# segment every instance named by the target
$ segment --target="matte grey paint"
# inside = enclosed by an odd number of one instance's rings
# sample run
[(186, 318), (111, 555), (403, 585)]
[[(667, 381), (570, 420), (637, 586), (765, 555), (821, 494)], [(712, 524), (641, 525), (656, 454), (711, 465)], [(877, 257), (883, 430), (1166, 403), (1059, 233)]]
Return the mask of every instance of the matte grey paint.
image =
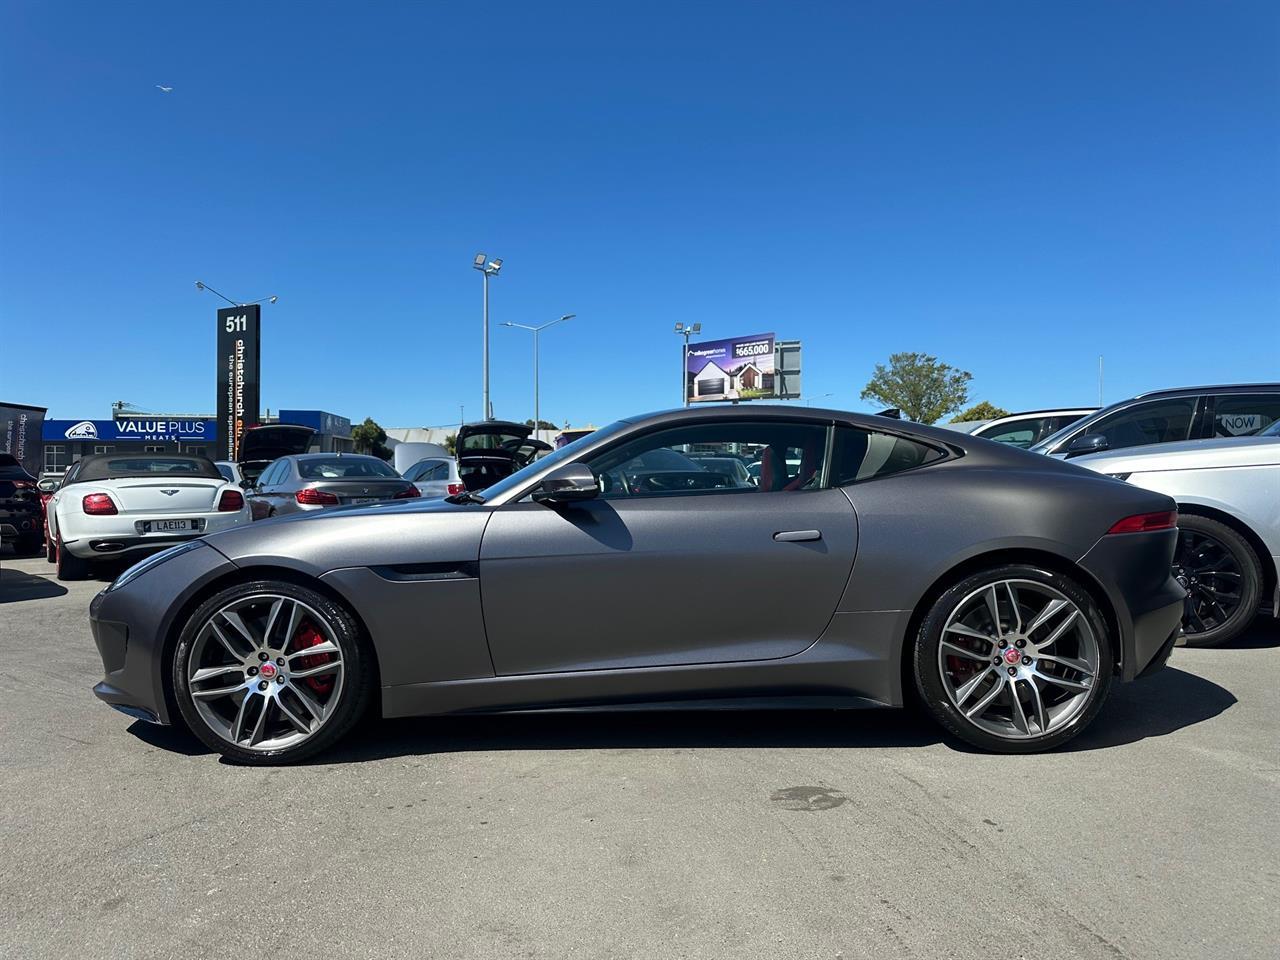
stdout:
[[(486, 504), (409, 501), (333, 509), (232, 529), (95, 600), (90, 614), (100, 646), (126, 628), (129, 637), (123, 666), (110, 671), (98, 695), (118, 705), (147, 710), (166, 723), (163, 650), (179, 629), (181, 612), (217, 579), (269, 576), (280, 570), (318, 581), (344, 598), (368, 628), (381, 673), (386, 716), (660, 701), (758, 702), (761, 697), (843, 697), (849, 702), (902, 703), (901, 666), (911, 615), (924, 596), (966, 561), (1001, 550), (1034, 551), (1069, 569), (1114, 606), (1124, 679), (1136, 676), (1158, 653), (1181, 617), (1181, 591), (1169, 575), (1174, 533), (1104, 536), (1114, 522), (1131, 514), (1173, 509), (1171, 499), (1017, 448), (930, 427), (838, 412), (765, 407), (684, 410), (645, 417), (602, 433), (579, 450), (579, 460), (652, 427), (724, 418), (842, 423), (927, 441), (949, 451), (948, 457), (920, 468), (834, 490), (647, 498), (556, 505), (532, 503), (528, 496), (551, 467), (532, 466), (523, 483)], [(778, 532), (820, 530), (818, 540), (777, 541)]]

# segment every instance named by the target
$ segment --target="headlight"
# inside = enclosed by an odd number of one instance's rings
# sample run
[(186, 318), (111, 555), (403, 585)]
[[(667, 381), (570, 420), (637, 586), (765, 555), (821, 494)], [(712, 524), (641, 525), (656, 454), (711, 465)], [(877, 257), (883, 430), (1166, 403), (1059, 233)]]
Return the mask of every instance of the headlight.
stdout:
[(192, 540), (161, 551), (133, 565), (120, 574), (112, 584), (107, 588), (108, 592), (121, 588), (136, 579), (149, 570), (173, 558), (197, 548), (205, 546), (203, 540)]
[(1106, 476), (1122, 481), (1127, 481), (1131, 474), (1127, 472), (1125, 473), (1108, 473)]

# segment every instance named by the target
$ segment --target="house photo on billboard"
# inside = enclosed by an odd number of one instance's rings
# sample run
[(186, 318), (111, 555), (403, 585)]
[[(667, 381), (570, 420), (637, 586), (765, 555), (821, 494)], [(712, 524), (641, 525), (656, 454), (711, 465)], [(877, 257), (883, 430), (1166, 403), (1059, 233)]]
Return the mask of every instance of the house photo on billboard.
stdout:
[(775, 368), (774, 335), (770, 333), (730, 339), (690, 344), (686, 358), (686, 387), (689, 402), (748, 400), (775, 396)]

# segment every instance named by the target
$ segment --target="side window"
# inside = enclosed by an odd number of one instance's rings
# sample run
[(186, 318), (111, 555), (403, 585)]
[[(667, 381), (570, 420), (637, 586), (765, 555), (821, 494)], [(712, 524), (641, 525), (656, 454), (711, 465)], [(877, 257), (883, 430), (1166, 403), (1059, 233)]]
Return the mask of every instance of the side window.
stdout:
[(945, 457), (944, 451), (910, 439), (851, 427), (836, 428), (831, 478), (832, 486), (842, 486), (899, 472), (939, 460)]
[(1046, 428), (1048, 418), (1035, 418), (1013, 422), (990, 432), (985, 432), (981, 434), (983, 438), (1016, 446), (1026, 448), (1049, 434)]
[[(821, 424), (725, 420), (656, 431), (599, 454), (587, 462), (599, 481), (605, 499), (660, 496), (714, 494), (748, 494), (756, 492), (791, 492), (817, 488), (821, 485), (828, 429)], [(734, 468), (734, 461), (749, 468), (744, 472)]]
[(234, 482), (235, 478), (233, 470), (228, 464), (216, 464), (216, 468), (223, 479), (229, 482)]
[(1110, 449), (1177, 441), (1188, 439), (1197, 400), (1196, 396), (1146, 402), (1116, 413), (1100, 421), (1086, 431), (1106, 437)]
[(1222, 437), (1252, 435), (1266, 429), (1280, 418), (1280, 394), (1241, 394), (1217, 396), (1214, 401), (1213, 426), (1212, 437)]
[(266, 486), (273, 485), (279, 482), (283, 477), (286, 465), (286, 461), (277, 461), (268, 467), (259, 481), (259, 486)]

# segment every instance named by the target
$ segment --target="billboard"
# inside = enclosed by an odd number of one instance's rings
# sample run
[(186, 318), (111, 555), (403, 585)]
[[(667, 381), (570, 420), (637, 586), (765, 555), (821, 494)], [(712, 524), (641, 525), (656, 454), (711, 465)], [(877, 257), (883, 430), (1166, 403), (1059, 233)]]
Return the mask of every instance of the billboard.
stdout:
[(256, 304), (219, 309), (217, 313), (217, 442), (215, 460), (236, 460), (243, 429), (258, 422), (260, 413), (260, 306)]
[(21, 404), (0, 403), (0, 452), (12, 454), (28, 473), (38, 477), (42, 468), (42, 427), (46, 408)]
[(688, 402), (749, 400), (775, 397), (775, 340), (773, 332), (729, 339), (689, 344), (685, 362), (686, 395)]
[(208, 443), (216, 439), (216, 421), (205, 419), (161, 419), (140, 417), (111, 420), (44, 420), (42, 436), (45, 442), (76, 441), (100, 441), (113, 444), (120, 442), (171, 442)]

